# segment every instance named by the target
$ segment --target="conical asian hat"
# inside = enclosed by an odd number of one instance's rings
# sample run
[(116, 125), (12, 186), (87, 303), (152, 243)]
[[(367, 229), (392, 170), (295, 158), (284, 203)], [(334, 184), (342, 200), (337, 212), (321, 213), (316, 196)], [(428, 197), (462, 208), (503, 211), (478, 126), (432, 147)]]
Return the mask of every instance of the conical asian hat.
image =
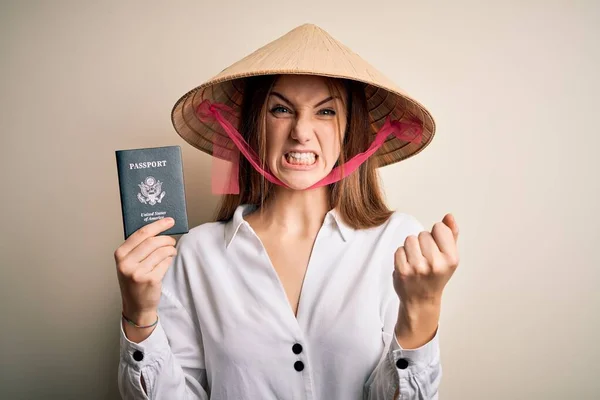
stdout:
[(378, 161), (377, 166), (383, 166), (404, 160), (418, 153), (430, 144), (435, 132), (435, 122), (429, 111), (421, 104), (348, 47), (314, 24), (304, 24), (258, 49), (228, 67), (212, 78), (184, 94), (173, 107), (171, 117), (175, 129), (182, 138), (196, 148), (209, 154), (213, 154), (214, 135), (222, 135), (218, 142), (233, 149), (234, 145), (221, 130), (217, 122), (200, 121), (195, 110), (202, 101), (207, 100), (213, 103), (223, 103), (236, 110), (240, 110), (243, 93), (244, 79), (252, 76), (282, 74), (316, 75), (354, 80), (364, 83), (371, 129), (367, 134), (375, 135), (388, 116), (396, 120), (405, 120), (416, 121), (422, 124), (422, 140), (418, 143), (414, 141), (404, 141), (391, 135), (373, 156)]

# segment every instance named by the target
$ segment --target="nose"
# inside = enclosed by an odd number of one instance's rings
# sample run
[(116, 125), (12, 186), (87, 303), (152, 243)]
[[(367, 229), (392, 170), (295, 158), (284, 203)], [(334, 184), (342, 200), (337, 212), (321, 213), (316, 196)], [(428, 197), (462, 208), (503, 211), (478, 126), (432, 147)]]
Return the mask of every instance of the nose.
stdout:
[(309, 115), (304, 117), (298, 117), (296, 120), (291, 132), (291, 138), (296, 141), (303, 144), (309, 142), (313, 138), (314, 134), (314, 127), (311, 121)]

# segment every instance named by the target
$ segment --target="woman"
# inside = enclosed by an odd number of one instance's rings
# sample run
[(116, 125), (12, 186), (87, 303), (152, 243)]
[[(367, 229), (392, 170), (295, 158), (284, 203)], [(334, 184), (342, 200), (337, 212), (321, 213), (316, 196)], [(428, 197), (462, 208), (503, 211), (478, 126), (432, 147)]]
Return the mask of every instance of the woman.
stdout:
[[(422, 150), (433, 137), (433, 125), (404, 105), (401, 118), (392, 119), (400, 108), (395, 100), (386, 120), (373, 140), (374, 103), (383, 104), (371, 90), (374, 86), (350, 77), (338, 78), (324, 67), (312, 65), (309, 73), (286, 74), (282, 65), (241, 72), (239, 63), (229, 79), (217, 78), (183, 97), (173, 110), (174, 122), (179, 133), (196, 147), (229, 162), (225, 175), (233, 179), (215, 190), (225, 194), (216, 221), (195, 227), (176, 244), (174, 239), (160, 234), (174, 224), (164, 218), (140, 229), (114, 252), (123, 300), (119, 386), (125, 399), (436, 399), (441, 376), (438, 325), (443, 289), (458, 264), (456, 244), (459, 229), (449, 214), (428, 233), (413, 216), (386, 208), (377, 180), (376, 167), (405, 158)], [(336, 43), (346, 61), (354, 56), (318, 27), (305, 24), (261, 50), (281, 64), (283, 59), (301, 65), (307, 54), (291, 55), (300, 43), (320, 55), (326, 43)], [(407, 134), (418, 121), (421, 141), (411, 141)], [(385, 151), (404, 138), (404, 153)]]

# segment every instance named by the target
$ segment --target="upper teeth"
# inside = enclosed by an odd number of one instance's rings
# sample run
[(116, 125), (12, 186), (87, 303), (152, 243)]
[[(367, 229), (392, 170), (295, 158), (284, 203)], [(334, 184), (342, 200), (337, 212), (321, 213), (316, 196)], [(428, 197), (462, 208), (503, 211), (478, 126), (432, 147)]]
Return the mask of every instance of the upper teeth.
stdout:
[(304, 159), (308, 160), (309, 159), (313, 159), (315, 158), (315, 154), (313, 153), (303, 153), (291, 152), (287, 155), (294, 158), (303, 160)]

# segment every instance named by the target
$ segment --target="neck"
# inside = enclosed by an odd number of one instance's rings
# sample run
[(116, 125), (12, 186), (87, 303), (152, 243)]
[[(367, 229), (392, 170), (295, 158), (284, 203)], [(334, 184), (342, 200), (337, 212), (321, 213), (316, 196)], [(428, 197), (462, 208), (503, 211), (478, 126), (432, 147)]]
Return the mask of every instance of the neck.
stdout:
[(330, 210), (329, 199), (329, 188), (325, 186), (309, 190), (298, 191), (278, 186), (276, 186), (275, 191), (270, 197), (260, 210), (258, 210), (249, 222), (257, 228), (261, 230), (269, 229), (272, 232), (287, 236), (303, 236), (316, 234), (322, 225), (326, 213)]

